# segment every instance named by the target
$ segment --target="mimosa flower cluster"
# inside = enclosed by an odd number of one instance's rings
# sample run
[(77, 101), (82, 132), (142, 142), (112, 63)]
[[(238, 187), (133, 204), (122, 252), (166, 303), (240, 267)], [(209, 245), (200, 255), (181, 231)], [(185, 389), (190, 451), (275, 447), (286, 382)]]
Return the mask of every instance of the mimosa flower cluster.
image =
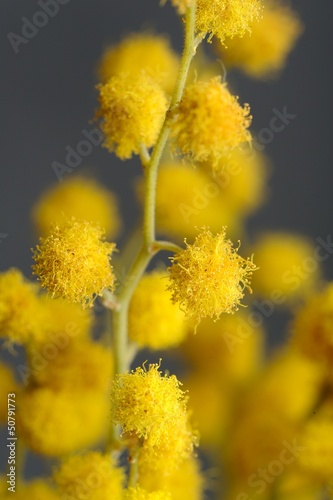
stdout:
[[(92, 500), (201, 500), (205, 498), (285, 500), (320, 500), (325, 493), (333, 499), (333, 284), (324, 282), (319, 264), (302, 278), (292, 273), (314, 253), (310, 239), (283, 231), (259, 231), (255, 242), (247, 232), (247, 220), (268, 198), (267, 182), (272, 168), (268, 157), (253, 150), (250, 107), (232, 93), (230, 84), (198, 45), (208, 42), (206, 51), (216, 51), (230, 70), (235, 66), (257, 80), (279, 75), (303, 27), (295, 11), (278, 0), (170, 0), (185, 30), (183, 54), (176, 53), (168, 37), (148, 31), (129, 34), (105, 49), (97, 66), (97, 109), (91, 113), (104, 135), (103, 147), (120, 159), (141, 162), (143, 172), (133, 183), (142, 213), (136, 228), (124, 227), (116, 193), (92, 178), (76, 174), (44, 192), (31, 211), (39, 241), (33, 252), (33, 276), (28, 279), (15, 267), (0, 274), (0, 337), (9, 354), (23, 349), (25, 361), (17, 367), (18, 380), (10, 363), (0, 363), (0, 376), (4, 392), (17, 394), (17, 431), (20, 443), (44, 460), (48, 476), (26, 481), (24, 471), (18, 470), (17, 497), (48, 500), (88, 498)], [(262, 313), (282, 306), (291, 318), (287, 341), (266, 357), (268, 332)], [(0, 393), (0, 423), (6, 423), (7, 399)], [(0, 496), (6, 500), (10, 498), (5, 477), (0, 477)]]

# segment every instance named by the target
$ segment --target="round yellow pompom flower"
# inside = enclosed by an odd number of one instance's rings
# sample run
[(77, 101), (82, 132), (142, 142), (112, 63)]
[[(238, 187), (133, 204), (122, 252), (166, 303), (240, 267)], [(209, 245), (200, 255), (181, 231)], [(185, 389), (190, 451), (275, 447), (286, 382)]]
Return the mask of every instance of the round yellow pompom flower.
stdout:
[(125, 482), (125, 474), (122, 468), (116, 466), (112, 461), (109, 455), (103, 455), (99, 452), (92, 451), (82, 455), (78, 455), (67, 458), (61, 463), (60, 467), (54, 474), (54, 479), (59, 488), (61, 494), (61, 498), (86, 498), (90, 500), (103, 500), (107, 499), (118, 500), (123, 500), (123, 485)]
[(147, 347), (151, 349), (164, 349), (176, 346), (185, 338), (186, 332), (186, 327), (185, 318), (183, 312), (171, 302), (171, 294), (166, 288), (166, 272), (160, 271), (156, 271), (152, 273), (144, 275), (137, 287), (134, 293), (130, 304), (128, 321), (129, 321), (128, 331), (130, 339), (135, 342), (142, 348)]
[(62, 456), (95, 444), (104, 436), (107, 424), (107, 420), (110, 409), (107, 399), (104, 395), (88, 390), (78, 392), (71, 390), (64, 390), (56, 391), (47, 387), (40, 387), (32, 388), (28, 387), (25, 391), (21, 393), (17, 408), (17, 417), (18, 431), (29, 447), (35, 452), (51, 457)]
[(287, 303), (300, 297), (303, 297), (313, 289), (319, 275), (319, 264), (314, 254), (314, 249), (307, 238), (289, 233), (277, 232), (263, 233), (254, 246), (253, 251), (256, 257), (256, 263), (259, 269), (255, 275), (252, 283), (255, 292), (265, 297), (271, 296), (273, 301), (278, 304)]
[(46, 236), (54, 225), (61, 224), (67, 219), (73, 217), (95, 223), (104, 229), (107, 236), (112, 237), (116, 237), (119, 227), (119, 217), (115, 195), (93, 180), (87, 178), (74, 176), (51, 188), (44, 193), (33, 209), (33, 217), (37, 230), (42, 236)]
[(140, 438), (149, 439), (151, 446), (159, 445), (162, 441), (174, 428), (175, 423), (184, 412), (185, 408), (184, 392), (179, 387), (180, 383), (175, 376), (162, 375), (158, 365), (150, 365), (149, 370), (139, 367), (134, 371), (116, 376), (112, 388), (112, 399), (114, 407), (114, 412), (113, 419), (115, 423), (121, 423), (124, 432), (134, 433)]
[(283, 68), (287, 57), (294, 45), (302, 30), (302, 26), (296, 14), (287, 5), (283, 5), (274, 0), (266, 3), (262, 19), (255, 21), (252, 26), (252, 30), (251, 34), (247, 34), (242, 38), (227, 39), (224, 47), (222, 48), (223, 58), (227, 65), (240, 67), (246, 73), (251, 77), (261, 79), (275, 74)]
[(184, 92), (182, 99), (174, 112), (174, 119), (171, 125), (171, 136), (182, 153), (191, 157), (196, 161), (209, 161), (214, 164), (223, 155), (245, 142), (250, 142), (251, 138), (248, 128), (251, 122), (248, 104), (242, 108), (239, 104), (237, 98), (230, 93), (225, 83), (221, 83), (220, 78), (216, 77), (208, 81), (199, 81), (188, 86)]
[(129, 159), (134, 154), (139, 154), (141, 146), (152, 147), (157, 139), (167, 108), (167, 99), (161, 87), (147, 73), (143, 72), (135, 78), (125, 72), (113, 77), (106, 83), (98, 86), (100, 107), (96, 117), (101, 119), (100, 127), (105, 136), (104, 145), (110, 152), (114, 152), (121, 159)]
[(118, 44), (107, 48), (104, 53), (98, 68), (98, 72), (101, 82), (105, 83), (112, 77), (122, 73), (130, 74), (134, 80), (144, 71), (161, 85), (166, 92), (171, 93), (175, 84), (179, 63), (179, 56), (173, 51), (167, 38), (163, 36), (149, 33), (133, 33), (126, 37)]
[[(262, 9), (261, 1), (257, 0), (197, 0), (196, 5), (196, 29), (197, 33), (203, 36), (209, 33), (209, 40), (214, 36), (216, 36), (223, 42), (226, 37), (242, 36), (247, 32), (251, 32), (251, 28), (253, 21), (260, 18)], [(184, 14), (187, 7), (191, 6), (192, 0), (171, 0), (173, 5), (177, 8), (180, 14)]]
[(86, 221), (78, 221), (73, 218), (60, 226), (55, 226), (53, 230), (48, 237), (40, 239), (41, 243), (34, 252), (35, 265), (33, 267), (34, 272), (39, 278), (42, 287), (47, 289), (54, 298), (61, 297), (73, 302), (78, 302), (82, 304), (91, 306), (96, 296), (101, 296), (104, 289), (113, 289), (115, 280), (110, 263), (110, 258), (115, 244), (102, 241), (103, 231), (98, 227)]
[(0, 336), (5, 337), (12, 343), (23, 344), (40, 339), (44, 338), (44, 326), (45, 320), (38, 295), (38, 286), (25, 279), (21, 272), (14, 268), (0, 274)]
[(191, 246), (187, 244), (187, 248), (175, 255), (172, 259), (172, 265), (169, 269), (170, 273), (170, 283), (168, 288), (172, 293), (172, 300), (179, 303), (188, 317), (193, 317), (198, 324), (203, 317), (219, 318), (222, 313), (234, 313), (244, 295), (244, 288), (249, 288), (251, 274), (257, 268), (250, 259), (244, 260), (232, 246), (231, 240), (226, 240), (225, 229), (214, 237), (209, 230), (204, 228)]

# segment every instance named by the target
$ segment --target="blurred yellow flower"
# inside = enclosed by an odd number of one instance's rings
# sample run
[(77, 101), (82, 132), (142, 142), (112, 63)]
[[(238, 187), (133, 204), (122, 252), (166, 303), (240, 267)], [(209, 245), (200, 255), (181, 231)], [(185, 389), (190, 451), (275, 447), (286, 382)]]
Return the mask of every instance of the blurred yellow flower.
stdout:
[(252, 284), (255, 292), (265, 297), (270, 297), (275, 304), (287, 304), (296, 299), (304, 296), (313, 290), (319, 276), (319, 264), (314, 255), (314, 249), (309, 240), (304, 237), (285, 232), (267, 232), (260, 236), (252, 249), (259, 269), (255, 274)]
[(124, 494), (124, 500), (172, 500), (171, 494), (165, 491), (158, 491), (148, 492), (139, 486), (131, 487), (126, 490)]
[(160, 349), (164, 349), (176, 346), (184, 339), (187, 332), (187, 326), (183, 312), (176, 305), (172, 304), (170, 291), (166, 290), (167, 280), (167, 275), (166, 271), (156, 271), (144, 275), (138, 285), (132, 297), (129, 310), (128, 321), (128, 333), (131, 340), (137, 343), (140, 348)]
[(0, 336), (6, 338), (11, 343), (24, 344), (44, 338), (44, 315), (40, 305), (40, 300), (38, 296), (38, 286), (28, 281), (18, 269), (13, 268), (0, 274)]
[(172, 500), (183, 500), (186, 498), (193, 500), (202, 500), (204, 492), (205, 480), (200, 470), (200, 462), (193, 456), (188, 458), (179, 466), (171, 472), (165, 472), (163, 461), (156, 460), (157, 470), (152, 470), (148, 468), (140, 468), (139, 480), (139, 484), (149, 491), (163, 490), (167, 493), (171, 493)]
[(179, 56), (171, 47), (168, 38), (164, 36), (147, 32), (141, 33), (133, 33), (125, 37), (119, 44), (107, 47), (102, 56), (98, 69), (98, 74), (101, 82), (105, 83), (112, 77), (124, 73), (130, 75), (134, 80), (144, 71), (158, 83), (167, 93), (171, 93), (175, 84), (179, 63)]
[[(291, 343), (308, 356), (323, 363), (327, 364), (331, 373), (331, 367), (333, 359), (333, 283), (329, 283), (322, 291), (310, 297), (304, 306), (298, 311), (293, 322)], [(331, 379), (333, 383), (333, 375)]]
[(18, 431), (28, 446), (34, 451), (43, 455), (52, 457), (62, 456), (95, 444), (105, 435), (110, 406), (105, 396), (89, 390), (82, 391), (72, 390), (64, 390), (56, 391), (47, 387), (29, 387), (21, 393), (17, 408), (17, 417)]
[(46, 191), (35, 205), (33, 209), (33, 217), (35, 225), (39, 234), (46, 237), (54, 225), (60, 225), (68, 219), (72, 217), (99, 225), (105, 232), (106, 236), (113, 238), (117, 235), (120, 223), (116, 198), (114, 194), (92, 179), (77, 176), (73, 176)]
[(253, 21), (251, 33), (247, 33), (241, 38), (237, 37), (225, 40), (225, 46), (220, 46), (224, 62), (230, 66), (235, 66), (240, 68), (251, 77), (261, 79), (276, 75), (284, 66), (289, 53), (293, 48), (302, 31), (302, 25), (297, 15), (289, 6), (274, 0), (265, 2), (265, 6), (262, 19)]
[(99, 452), (91, 451), (84, 454), (71, 456), (63, 460), (59, 468), (54, 472), (54, 479), (59, 488), (61, 498), (89, 498), (89, 500), (104, 500), (108, 499), (117, 500), (123, 500), (123, 486), (125, 482), (125, 473), (123, 469), (117, 466), (109, 455), (104, 455)]

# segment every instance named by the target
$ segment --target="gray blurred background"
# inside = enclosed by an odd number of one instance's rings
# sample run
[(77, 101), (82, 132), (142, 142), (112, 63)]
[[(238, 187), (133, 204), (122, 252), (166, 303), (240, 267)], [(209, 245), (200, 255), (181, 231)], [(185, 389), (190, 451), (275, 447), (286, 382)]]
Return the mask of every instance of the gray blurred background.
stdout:
[[(35, 245), (30, 218), (30, 208), (44, 188), (58, 181), (50, 164), (54, 161), (64, 162), (66, 146), (75, 147), (82, 138), (82, 130), (88, 128), (96, 106), (96, 97), (94, 68), (103, 48), (108, 42), (116, 43), (125, 33), (151, 27), (159, 32), (171, 34), (174, 48), (180, 50), (182, 39), (181, 24), (170, 5), (160, 7), (158, 0), (70, 0), (59, 8), (58, 14), (49, 20), (27, 44), (20, 44), (16, 54), (7, 36), (9, 32), (21, 34), (24, 17), (31, 19), (40, 8), (36, 0), (1, 0), (1, 112), (0, 257), (0, 271), (17, 265), (27, 276), (31, 276), (31, 247)], [(274, 171), (270, 181), (271, 198), (248, 223), (251, 237), (263, 229), (286, 229), (307, 235), (314, 239), (319, 236), (325, 238), (333, 232), (332, 217), (333, 208), (332, 185), (332, 92), (333, 84), (331, 60), (333, 5), (331, 0), (295, 0), (291, 3), (300, 14), (306, 28), (280, 79), (269, 83), (254, 82), (235, 72), (227, 76), (242, 101), (250, 103), (253, 116), (253, 130), (257, 131), (268, 126), (274, 108), (281, 110), (285, 105), (290, 113), (298, 115), (296, 119), (268, 145), (265, 151), (273, 160)], [(138, 215), (130, 180), (140, 172), (139, 161), (122, 163), (100, 147), (96, 147), (75, 171), (90, 169), (97, 179), (118, 193), (121, 200), (121, 208), (128, 227), (135, 221)], [(333, 279), (333, 257), (325, 263), (326, 278)], [(283, 324), (278, 314), (273, 317), (276, 325)]]

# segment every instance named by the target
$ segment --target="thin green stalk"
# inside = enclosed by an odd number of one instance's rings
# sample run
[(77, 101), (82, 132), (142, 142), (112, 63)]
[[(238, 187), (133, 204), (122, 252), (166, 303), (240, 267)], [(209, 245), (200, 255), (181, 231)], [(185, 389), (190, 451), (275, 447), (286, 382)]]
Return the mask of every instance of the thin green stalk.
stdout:
[(196, 43), (194, 35), (195, 31), (195, 24), (196, 2), (194, 1), (191, 6), (187, 8), (186, 15), (186, 21), (185, 42), (176, 85), (171, 101), (170, 106), (165, 118), (158, 140), (152, 153), (151, 159), (147, 169), (146, 178), (146, 191), (144, 211), (144, 242), (148, 248), (155, 240), (155, 211), (156, 189), (158, 167), (170, 132), (170, 115), (181, 99), (183, 94), (191, 61), (195, 53), (196, 47)]
[[(155, 211), (156, 191), (157, 171), (170, 131), (169, 117), (170, 113), (182, 97), (191, 61), (195, 53), (196, 44), (194, 36), (195, 20), (195, 12), (196, 6), (195, 2), (187, 9), (186, 18), (185, 43), (176, 86), (171, 101), (170, 107), (167, 113), (156, 144), (149, 161), (145, 166), (146, 174), (145, 195), (143, 225), (143, 241), (142, 246), (126, 276), (125, 283), (117, 296), (117, 302), (119, 305), (119, 309), (113, 311), (113, 329), (115, 369), (115, 373), (123, 373), (128, 369), (127, 354), (127, 342), (128, 308), (133, 293), (139, 281), (152, 257), (161, 247), (159, 246), (154, 247), (155, 243)], [(178, 247), (171, 244), (166, 249), (175, 251)]]

